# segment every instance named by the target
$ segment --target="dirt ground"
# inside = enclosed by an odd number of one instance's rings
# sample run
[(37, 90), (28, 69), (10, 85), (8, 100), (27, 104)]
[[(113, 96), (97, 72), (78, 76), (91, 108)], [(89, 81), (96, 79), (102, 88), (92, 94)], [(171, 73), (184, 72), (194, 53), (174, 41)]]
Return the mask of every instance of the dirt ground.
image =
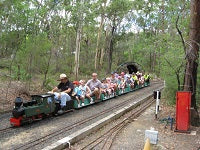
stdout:
[(157, 132), (158, 130), (158, 144), (156, 145), (152, 145), (152, 149), (159, 150), (166, 150), (164, 149), (171, 150), (198, 150), (199, 147), (200, 149), (200, 128), (191, 127), (191, 129), (192, 133), (190, 134), (174, 132), (175, 126), (174, 124), (173, 129), (172, 131), (169, 124), (166, 127), (166, 122), (161, 120), (163, 120), (169, 117), (174, 117), (173, 109), (172, 109), (168, 107), (163, 107), (162, 110), (159, 115), (159, 117), (156, 121), (154, 118), (155, 107), (151, 106), (150, 108), (145, 111), (146, 112), (139, 117), (138, 117), (136, 121), (131, 123), (126, 127), (124, 129), (117, 137), (113, 145), (112, 149), (132, 149), (132, 148), (136, 150), (141, 149), (143, 149), (144, 145), (144, 141), (145, 131), (147, 129), (154, 128)]
[(23, 98), (25, 100), (30, 100), (30, 94), (37, 94), (43, 92), (39, 86), (35, 85), (34, 86), (33, 90), (29, 90), (28, 85), (20, 81), (10, 81), (12, 82), (6, 81), (0, 81), (0, 114), (6, 112), (10, 111), (13, 107), (14, 106), (14, 102), (15, 98), (19, 96)]
[[(132, 122), (131, 122), (126, 126), (121, 131), (115, 138), (111, 148), (113, 150), (141, 150), (144, 148), (145, 140), (145, 130), (149, 130), (150, 128), (154, 128), (158, 133), (158, 141), (157, 145), (151, 145), (151, 150), (199, 150), (200, 148), (200, 127), (191, 127), (191, 132), (190, 134), (174, 132), (175, 127), (175, 123), (173, 126), (173, 130), (170, 129), (170, 125), (166, 125), (165, 117), (167, 119), (169, 116), (174, 118), (175, 116), (175, 108), (167, 106), (161, 106), (161, 110), (158, 116), (158, 119), (155, 119), (154, 112), (155, 114), (155, 104), (154, 104), (149, 108), (142, 114)], [(89, 142), (96, 138), (104, 132), (107, 132), (115, 123), (116, 125), (117, 120), (109, 124), (98, 131), (90, 135), (84, 139), (72, 146), (72, 149), (80, 149), (85, 146)], [(96, 148), (94, 149), (101, 149), (100, 146)], [(121, 119), (123, 118), (118, 118)]]

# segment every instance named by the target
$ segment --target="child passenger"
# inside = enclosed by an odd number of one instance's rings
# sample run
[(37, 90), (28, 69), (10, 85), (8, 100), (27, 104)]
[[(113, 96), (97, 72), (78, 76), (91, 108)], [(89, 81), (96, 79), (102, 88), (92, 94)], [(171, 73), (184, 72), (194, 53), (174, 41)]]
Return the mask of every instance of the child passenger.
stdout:
[(142, 73), (140, 73), (139, 84), (142, 85), (144, 84), (144, 78)]
[(108, 86), (107, 93), (108, 91), (108, 96), (114, 95), (112, 96), (114, 96), (115, 89), (113, 88), (115, 88), (113, 82), (112, 84), (110, 78), (106, 78), (106, 82)]
[(80, 83), (79, 89), (80, 89), (82, 93), (81, 94), (81, 98), (82, 96), (84, 100), (85, 96), (86, 98), (90, 99), (90, 103), (93, 103), (93, 100), (90, 95), (91, 93), (91, 92), (90, 88), (86, 85), (85, 84), (85, 80), (81, 80), (79, 81)]
[(83, 105), (84, 107), (84, 101), (83, 104), (82, 101), (85, 99), (81, 96), (82, 94), (82, 92), (79, 87), (79, 82), (77, 81), (75, 81), (73, 82), (74, 86), (74, 90), (72, 94), (72, 96), (74, 96), (78, 102), (78, 107), (80, 107), (82, 102), (82, 107)]
[(123, 77), (122, 79), (120, 75), (118, 78), (118, 88), (122, 90), (122, 94), (124, 92), (125, 86), (125, 82)]
[(101, 92), (106, 95), (107, 95), (108, 84), (107, 86), (106, 81), (106, 79), (102, 79), (101, 82), (101, 88), (102, 88)]

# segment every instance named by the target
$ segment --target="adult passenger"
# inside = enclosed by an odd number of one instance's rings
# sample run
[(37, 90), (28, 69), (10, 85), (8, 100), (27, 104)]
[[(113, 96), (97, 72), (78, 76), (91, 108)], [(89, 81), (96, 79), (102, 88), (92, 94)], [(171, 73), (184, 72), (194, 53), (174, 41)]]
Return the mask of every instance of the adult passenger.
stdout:
[(127, 71), (124, 76), (125, 82), (127, 80), (129, 76), (130, 76), (128, 71)]
[(137, 76), (133, 71), (132, 76), (132, 78), (134, 82), (134, 89), (138, 84), (139, 86), (139, 81)]
[(114, 91), (116, 92), (118, 85), (118, 80), (115, 76), (115, 73), (113, 71), (111, 74), (110, 82), (114, 87)]
[(144, 77), (145, 82), (149, 83), (150, 81), (150, 75), (149, 74), (145, 74)]
[(134, 88), (134, 82), (130, 75), (127, 76), (126, 84), (130, 85), (131, 88)]
[(121, 78), (124, 78), (125, 80), (125, 73), (123, 72), (121, 72)]
[(101, 87), (102, 87), (101, 83), (97, 78), (97, 73), (93, 73), (92, 75), (92, 79), (87, 82), (86, 85), (87, 86), (90, 88), (91, 92), (90, 96), (94, 96), (97, 98), (95, 99), (100, 99), (101, 91)]
[(66, 102), (71, 100), (71, 96), (74, 88), (73, 84), (69, 81), (66, 75), (67, 74), (60, 74), (60, 79), (57, 80), (60, 81), (60, 82), (57, 87), (56, 87), (49, 92), (52, 93), (56, 96), (54, 96), (55, 100), (60, 101), (61, 101), (61, 110), (60, 110), (57, 112), (61, 114), (62, 112), (63, 114), (63, 111), (66, 105)]

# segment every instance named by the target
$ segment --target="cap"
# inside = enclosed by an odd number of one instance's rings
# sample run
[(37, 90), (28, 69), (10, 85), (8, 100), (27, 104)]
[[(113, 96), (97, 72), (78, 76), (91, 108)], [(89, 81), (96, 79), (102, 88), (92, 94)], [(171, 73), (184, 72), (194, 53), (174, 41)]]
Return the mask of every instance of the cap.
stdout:
[(73, 84), (78, 85), (79, 85), (79, 81), (73, 81)]
[(67, 78), (66, 74), (60, 74), (60, 79), (57, 80), (59, 81), (63, 79), (67, 79)]

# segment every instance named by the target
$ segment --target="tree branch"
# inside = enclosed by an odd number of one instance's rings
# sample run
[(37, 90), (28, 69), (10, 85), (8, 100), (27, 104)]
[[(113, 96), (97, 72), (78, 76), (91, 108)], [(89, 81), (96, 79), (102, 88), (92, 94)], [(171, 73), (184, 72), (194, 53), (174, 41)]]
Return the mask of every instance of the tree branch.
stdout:
[[(183, 11), (181, 11), (176, 20), (176, 28), (180, 36), (183, 46), (185, 54), (186, 54), (186, 47), (185, 43), (181, 30), (179, 28), (178, 23), (180, 15), (182, 12)], [(183, 9), (182, 8), (182, 10), (183, 10)]]

